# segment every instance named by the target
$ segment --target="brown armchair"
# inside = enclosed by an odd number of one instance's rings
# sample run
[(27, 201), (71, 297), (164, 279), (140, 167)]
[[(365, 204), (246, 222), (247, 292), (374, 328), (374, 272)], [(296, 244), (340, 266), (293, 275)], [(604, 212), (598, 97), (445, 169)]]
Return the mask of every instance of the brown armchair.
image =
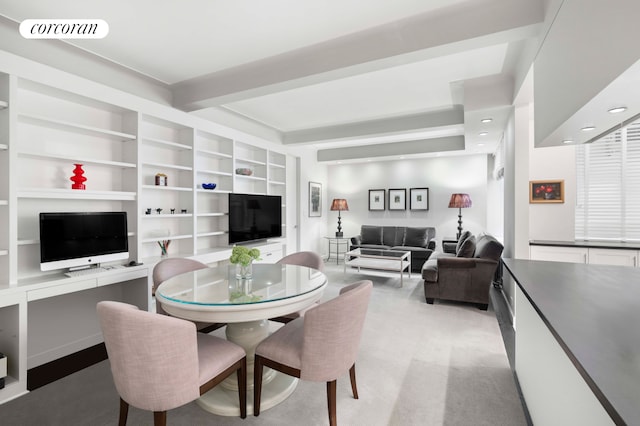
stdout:
[(428, 304), (433, 304), (435, 299), (439, 299), (468, 302), (477, 304), (480, 309), (484, 310), (488, 309), (490, 287), (504, 247), (493, 236), (486, 234), (480, 235), (476, 241), (475, 237), (469, 234), (466, 240), (461, 239), (457, 245), (456, 254), (435, 252), (422, 268), (422, 275), (424, 282), (425, 299)]

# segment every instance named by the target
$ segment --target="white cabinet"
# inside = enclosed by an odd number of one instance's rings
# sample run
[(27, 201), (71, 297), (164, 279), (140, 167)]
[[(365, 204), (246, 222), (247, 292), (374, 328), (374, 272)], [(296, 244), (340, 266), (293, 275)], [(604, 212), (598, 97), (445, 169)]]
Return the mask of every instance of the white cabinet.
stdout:
[(613, 265), (638, 267), (638, 251), (625, 249), (611, 249), (589, 248), (589, 263), (592, 264)]
[(582, 263), (588, 263), (588, 249), (580, 247), (543, 246), (533, 245), (530, 248), (530, 260), (556, 261), (559, 262)]

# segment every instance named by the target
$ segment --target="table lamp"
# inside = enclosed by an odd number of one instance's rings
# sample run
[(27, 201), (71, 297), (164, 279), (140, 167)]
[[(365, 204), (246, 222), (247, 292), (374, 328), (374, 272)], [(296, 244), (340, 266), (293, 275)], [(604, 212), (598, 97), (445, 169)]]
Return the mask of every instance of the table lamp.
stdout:
[(464, 193), (455, 193), (451, 195), (448, 208), (459, 208), (458, 222), (458, 226), (457, 241), (460, 237), (462, 232), (462, 221), (461, 208), (467, 208), (472, 206), (472, 201), (469, 195)]
[(332, 211), (338, 211), (338, 225), (336, 234), (336, 237), (343, 237), (343, 233), (341, 229), (341, 220), (340, 211), (349, 211), (347, 200), (345, 199), (333, 199), (330, 209)]

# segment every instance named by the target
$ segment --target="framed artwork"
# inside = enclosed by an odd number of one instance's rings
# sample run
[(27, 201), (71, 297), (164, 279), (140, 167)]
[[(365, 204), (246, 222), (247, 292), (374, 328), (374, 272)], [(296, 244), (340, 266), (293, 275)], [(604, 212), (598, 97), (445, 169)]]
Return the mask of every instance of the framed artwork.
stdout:
[(410, 188), (410, 210), (429, 210), (429, 188)]
[(530, 203), (564, 203), (564, 180), (544, 180), (540, 181), (529, 181), (529, 187)]
[(389, 189), (388, 206), (389, 210), (406, 210), (406, 189)]
[(369, 190), (369, 211), (381, 211), (385, 210), (385, 189), (375, 189), (373, 190)]
[(320, 217), (322, 210), (322, 184), (320, 183), (309, 181), (309, 217)]

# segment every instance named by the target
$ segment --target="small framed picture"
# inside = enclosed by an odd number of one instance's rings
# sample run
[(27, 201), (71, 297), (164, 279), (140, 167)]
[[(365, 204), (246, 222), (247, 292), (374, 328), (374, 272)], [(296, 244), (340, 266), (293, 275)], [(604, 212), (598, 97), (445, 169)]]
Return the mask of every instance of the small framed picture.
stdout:
[(410, 188), (410, 210), (429, 210), (429, 188)]
[(309, 181), (309, 217), (320, 217), (322, 210), (322, 184), (320, 183)]
[(385, 189), (374, 189), (369, 191), (369, 211), (381, 211), (385, 210)]
[(388, 206), (389, 210), (406, 210), (406, 189), (389, 189)]
[(541, 181), (530, 181), (529, 185), (530, 203), (564, 203), (564, 180), (545, 180)]

